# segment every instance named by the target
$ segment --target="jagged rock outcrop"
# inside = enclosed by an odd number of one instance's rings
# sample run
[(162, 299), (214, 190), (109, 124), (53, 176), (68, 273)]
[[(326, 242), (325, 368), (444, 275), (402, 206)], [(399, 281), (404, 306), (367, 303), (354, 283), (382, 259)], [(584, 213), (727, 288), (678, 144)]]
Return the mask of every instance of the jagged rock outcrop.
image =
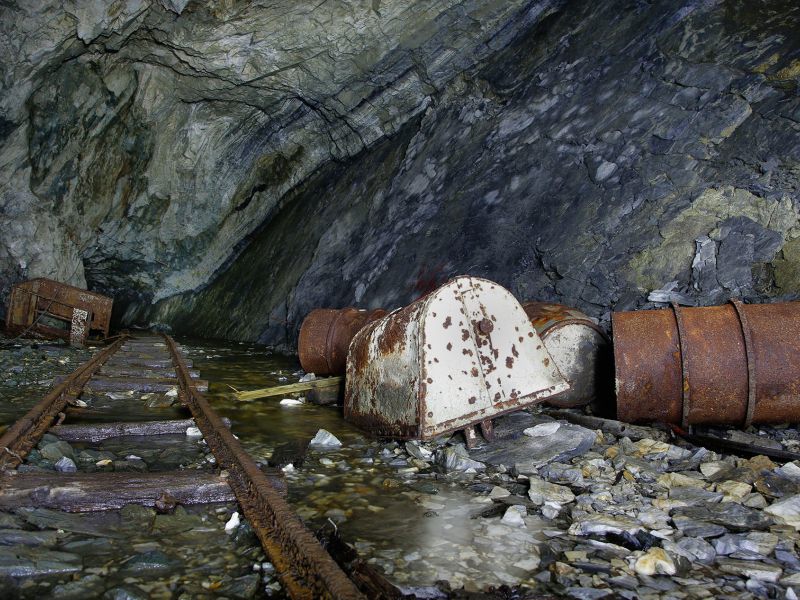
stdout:
[(458, 74), (509, 43), (512, 38), (551, 9), (552, 1), (491, 3), (486, 1), (390, 2), (164, 2), (130, 0), (114, 3), (44, 2), (3, 5), (0, 38), (4, 52), (0, 150), (2, 226), (0, 257), (2, 292), (13, 278), (44, 275), (91, 286), (145, 303), (202, 286), (235, 253), (241, 240), (277, 211), (283, 195), (326, 163), (350, 159), (400, 128), (429, 105), (431, 95)]
[(794, 2), (602, 2), (327, 2), (308, 5), (200, 2), (119, 2), (114, 13), (92, 14), (65, 2), (38, 9), (4, 7), (0, 36), (7, 55), (0, 101), (0, 285), (31, 274), (59, 275), (116, 295), (125, 322), (164, 323), (178, 331), (291, 345), (304, 313), (318, 305), (398, 306), (455, 274), (468, 273), (496, 279), (523, 298), (564, 301), (599, 317), (657, 299), (712, 304), (734, 295), (752, 299), (791, 298), (800, 294), (800, 43), (800, 10)]

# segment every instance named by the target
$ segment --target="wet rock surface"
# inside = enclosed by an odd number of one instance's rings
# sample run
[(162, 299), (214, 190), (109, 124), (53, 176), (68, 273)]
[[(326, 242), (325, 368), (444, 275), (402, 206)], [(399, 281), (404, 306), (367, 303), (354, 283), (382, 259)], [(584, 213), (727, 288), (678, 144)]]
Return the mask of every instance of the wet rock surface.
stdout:
[[(662, 428), (636, 427), (637, 439), (582, 427), (592, 435), (588, 448), (576, 435), (570, 456), (555, 456), (527, 474), (517, 472), (512, 462), (489, 461), (496, 443), (505, 449), (533, 438), (523, 432), (534, 427), (552, 434), (554, 447), (564, 448), (558, 432), (578, 427), (552, 414), (568, 415), (576, 411), (534, 411), (510, 414), (495, 421), (496, 442), (468, 451), (460, 434), (423, 442), (374, 441), (341, 421), (335, 409), (303, 405), (301, 417), (275, 402), (248, 406), (241, 437), (248, 450), (265, 463), (282, 441), (268, 441), (266, 436), (310, 440), (323, 428), (343, 442), (339, 449), (309, 448), (301, 466), (286, 473), (290, 501), (311, 528), (331, 528), (332, 520), (343, 538), (355, 546), (360, 556), (404, 590), (447, 589), (468, 593), (508, 584), (522, 597), (549, 594), (559, 597), (685, 598), (732, 597), (791, 597), (800, 585), (793, 497), (778, 498), (756, 491), (768, 481), (772, 490), (795, 477), (800, 463), (781, 463), (762, 456), (747, 458), (717, 453), (665, 437)], [(746, 433), (774, 441), (786, 449), (795, 427), (752, 428)], [(220, 391), (229, 372), (228, 359), (221, 355), (203, 363), (220, 375)], [(271, 377), (295, 380), (300, 376), (288, 360), (282, 370), (273, 368)], [(242, 406), (229, 404), (218, 395), (219, 409), (235, 420)], [(260, 423), (261, 437), (245, 423), (254, 420)], [(196, 349), (193, 357), (215, 356)], [(452, 469), (440, 457), (451, 457)]]
[[(664, 437), (663, 429), (637, 427), (637, 439), (572, 424), (566, 418), (576, 412), (535, 409), (496, 419), (497, 443), (505, 449), (547, 435), (559, 453), (536, 450), (548, 459), (521, 474), (513, 464), (491, 460), (492, 443), (467, 451), (460, 433), (422, 442), (374, 440), (343, 422), (337, 409), (310, 404), (288, 407), (275, 400), (243, 404), (227, 397), (227, 383), (255, 387), (295, 381), (302, 376), (293, 360), (252, 346), (187, 345), (189, 355), (212, 382), (211, 396), (216, 408), (230, 419), (244, 446), (264, 467), (280, 453), (291, 503), (313, 531), (335, 527), (366, 561), (407, 593), (466, 595), (506, 585), (520, 598), (546, 594), (573, 598), (618, 597), (628, 598), (791, 597), (800, 585), (796, 495), (784, 492), (797, 482), (800, 462), (781, 462), (762, 456), (747, 458), (717, 453)], [(245, 521), (233, 519), (236, 505), (191, 508), (172, 505), (160, 512), (136, 506), (94, 515), (71, 514), (42, 509), (26, 509), (0, 514), (0, 570), (21, 597), (281, 597), (280, 587)], [(47, 435), (33, 454), (30, 467), (53, 470), (55, 464), (41, 454), (44, 447), (51, 458), (74, 456), (79, 469), (107, 460), (106, 469), (127, 462), (158, 469), (153, 460), (162, 460), (160, 447), (145, 448), (133, 437), (87, 448)], [(745, 432), (789, 448), (796, 427), (755, 427)], [(185, 437), (178, 453), (186, 469), (199, 465), (206, 451), (197, 438)], [(340, 446), (307, 444), (322, 430), (339, 440)], [(560, 433), (569, 431), (573, 444), (566, 454)]]
[(297, 327), (310, 308), (321, 306), (401, 306), (454, 274), (485, 275), (524, 297), (562, 301), (594, 316), (654, 301), (716, 302), (735, 294), (756, 299), (798, 295), (800, 245), (797, 240), (797, 4), (790, 0), (771, 2), (768, 10), (743, 0), (720, 2), (584, 3), (568, 0), (463, 1), (296, 4), (285, 0), (267, 5), (140, 0), (87, 8), (55, 0), (3, 6), (0, 40), (6, 50), (0, 96), (0, 303), (12, 281), (43, 274), (114, 294), (127, 322), (160, 322), (213, 336), (293, 344)]
[[(10, 509), (20, 503), (6, 502), (0, 514), (0, 596), (14, 598), (242, 598), (284, 597), (273, 570), (246, 519), (239, 518), (236, 505), (219, 503), (188, 507), (164, 493), (153, 508), (130, 504), (119, 510), (81, 513), (63, 512), (33, 505)], [(112, 437), (96, 442), (68, 441), (46, 432), (16, 471), (39, 473), (57, 480), (63, 473), (189, 471), (221, 474), (202, 436), (192, 435), (184, 420), (181, 434)], [(90, 383), (75, 403), (64, 410), (67, 426), (54, 431), (69, 431), (69, 425), (124, 420), (148, 420), (168, 412), (181, 412), (176, 394), (169, 391), (158, 394), (123, 391), (105, 392), (92, 391)], [(35, 389), (27, 407), (40, 399), (44, 391)], [(24, 355), (10, 354), (15, 358), (24, 365)]]
[(258, 542), (253, 536), (227, 535), (223, 527), (236, 505), (210, 505), (190, 508), (178, 507), (170, 515), (158, 514), (152, 509), (131, 505), (117, 511), (82, 514), (71, 514), (43, 509), (21, 509), (13, 513), (1, 512), (1, 517), (17, 526), (12, 532), (0, 534), (0, 576), (6, 597), (26, 599), (51, 598), (81, 600), (92, 598), (128, 599), (167, 598), (240, 598), (281, 597), (272, 566), (268, 563)]
[[(692, 304), (714, 304), (733, 296), (757, 300), (798, 297), (798, 158), (797, 35), (800, 14), (794, 1), (772, 2), (768, 13), (742, 0), (721, 3), (657, 2), (630, 6), (625, 2), (528, 4), (535, 15), (508, 46), (430, 94), (431, 103), (391, 138), (378, 143), (348, 164), (329, 165), (286, 196), (285, 208), (264, 226), (226, 271), (207, 288), (162, 301), (153, 311), (143, 305), (136, 318), (167, 323), (188, 333), (193, 327), (222, 336), (293, 346), (302, 317), (318, 306), (394, 307), (404, 305), (453, 276), (467, 273), (494, 279), (520, 297), (561, 302), (607, 321), (609, 309), (623, 310), (676, 300)], [(248, 273), (269, 273), (257, 293)]]

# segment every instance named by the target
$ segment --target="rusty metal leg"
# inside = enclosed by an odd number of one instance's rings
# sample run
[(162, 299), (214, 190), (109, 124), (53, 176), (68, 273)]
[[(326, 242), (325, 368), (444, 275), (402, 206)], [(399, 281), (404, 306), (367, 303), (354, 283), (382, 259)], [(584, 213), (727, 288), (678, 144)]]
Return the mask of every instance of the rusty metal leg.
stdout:
[(479, 426), (483, 437), (488, 443), (494, 441), (494, 437), (493, 423), (491, 419), (487, 419), (480, 422)]
[(479, 445), (479, 440), (478, 433), (475, 426), (471, 425), (463, 429), (464, 436), (466, 441), (466, 446), (468, 449), (472, 449)]

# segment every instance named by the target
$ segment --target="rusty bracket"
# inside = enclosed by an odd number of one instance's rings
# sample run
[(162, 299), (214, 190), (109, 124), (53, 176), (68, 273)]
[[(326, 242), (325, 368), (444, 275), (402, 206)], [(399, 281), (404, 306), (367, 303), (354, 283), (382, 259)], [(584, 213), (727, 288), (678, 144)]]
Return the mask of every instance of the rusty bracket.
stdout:
[(39, 402), (35, 405), (0, 437), (0, 449), (4, 450), (0, 456), (0, 471), (12, 469), (22, 463), (26, 455), (38, 442), (52, 424), (53, 420), (64, 410), (68, 403), (75, 400), (82, 392), (83, 388), (96, 371), (117, 351), (128, 337), (122, 335), (118, 340), (87, 361), (57, 385)]
[[(481, 436), (488, 442), (492, 442), (494, 439), (494, 433), (492, 419), (487, 419), (482, 421), (477, 425), (470, 425), (462, 430), (465, 438), (466, 446), (469, 450), (475, 448), (480, 444), (480, 437)], [(478, 430), (480, 430), (480, 436), (479, 435)]]
[(480, 422), (479, 426), (482, 434), (484, 438), (487, 442), (491, 442), (495, 439), (492, 419), (487, 419)]
[(189, 408), (218, 464), (229, 473), (227, 481), (233, 490), (244, 513), (257, 535), (270, 560), (274, 565), (282, 584), (292, 598), (307, 600), (322, 598), (334, 600), (365, 599), (363, 595), (333, 560), (277, 491), (213, 409), (190, 377), (184, 361), (171, 337), (164, 335), (176, 371), (181, 397)]

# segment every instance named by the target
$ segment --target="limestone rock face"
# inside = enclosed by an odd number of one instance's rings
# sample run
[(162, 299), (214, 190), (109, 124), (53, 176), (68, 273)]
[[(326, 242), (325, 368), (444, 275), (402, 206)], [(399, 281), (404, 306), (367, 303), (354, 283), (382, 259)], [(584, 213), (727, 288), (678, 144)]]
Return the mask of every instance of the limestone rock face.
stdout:
[(43, 274), (115, 295), (123, 323), (163, 323), (178, 331), (291, 345), (304, 315), (316, 306), (394, 307), (406, 303), (458, 273), (489, 277), (522, 297), (572, 304), (595, 316), (669, 299), (706, 304), (737, 296), (756, 299), (797, 297), (800, 292), (800, 99), (799, 8), (795, 2), (582, 2), (563, 0), (491, 2), (486, 0), (277, 2), (154, 0), (84, 3), (50, 1), (0, 7), (0, 40), (5, 58), (0, 67), (0, 300), (14, 281)]

